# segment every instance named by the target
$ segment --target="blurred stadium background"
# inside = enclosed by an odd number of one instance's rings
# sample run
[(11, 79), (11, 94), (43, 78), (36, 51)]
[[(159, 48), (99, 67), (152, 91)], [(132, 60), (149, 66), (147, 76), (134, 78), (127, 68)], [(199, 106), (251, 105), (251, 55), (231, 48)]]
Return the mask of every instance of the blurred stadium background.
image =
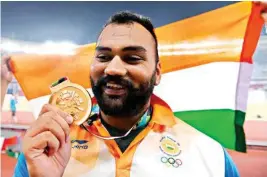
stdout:
[[(267, 176), (267, 169), (266, 171), (267, 163), (267, 28), (266, 25), (263, 29), (254, 57), (254, 66), (253, 73), (250, 85), (248, 104), (245, 124), (244, 125), (246, 136), (248, 150), (247, 154), (229, 151), (238, 167), (242, 177), (262, 177)], [(34, 120), (30, 107), (16, 79), (13, 79), (11, 83), (9, 84), (1, 114), (1, 132), (0, 147), (2, 147), (1, 160), (1, 175), (4, 177), (10, 177), (12, 176), (17, 157), (21, 149), (21, 139), (25, 131)], [(14, 36), (13, 38), (1, 38), (1, 56), (5, 54), (18, 53), (54, 53), (69, 54), (74, 47), (78, 46), (73, 43), (48, 41), (44, 43), (40, 43), (28, 41), (17, 40)], [(16, 123), (12, 118), (9, 104), (12, 92), (18, 95), (17, 116), (18, 121)]]

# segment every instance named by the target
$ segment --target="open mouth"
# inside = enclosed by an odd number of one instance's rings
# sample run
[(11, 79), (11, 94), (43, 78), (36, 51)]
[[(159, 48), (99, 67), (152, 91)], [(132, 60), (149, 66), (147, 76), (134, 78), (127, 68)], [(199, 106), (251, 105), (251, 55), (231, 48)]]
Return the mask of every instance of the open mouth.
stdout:
[(126, 88), (123, 86), (119, 84), (111, 83), (107, 83), (104, 89), (104, 92), (109, 95), (121, 95), (126, 93)]
[(106, 88), (113, 89), (123, 89), (124, 87), (118, 84), (111, 83), (107, 83), (106, 86)]

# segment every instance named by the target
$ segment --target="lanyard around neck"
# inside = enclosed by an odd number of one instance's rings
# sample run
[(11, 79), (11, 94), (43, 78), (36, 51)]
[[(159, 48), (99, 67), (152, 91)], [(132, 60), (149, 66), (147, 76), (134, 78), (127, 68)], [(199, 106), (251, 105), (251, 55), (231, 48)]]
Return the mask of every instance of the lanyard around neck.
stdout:
[(88, 121), (81, 125), (85, 130), (97, 137), (101, 139), (107, 140), (111, 140), (123, 138), (127, 136), (134, 130), (146, 127), (149, 122), (151, 119), (152, 112), (152, 108), (150, 106), (149, 108), (138, 121), (138, 122), (131, 127), (124, 135), (120, 136), (103, 136), (96, 132), (92, 129), (93, 122), (100, 118), (100, 110), (98, 105), (96, 104), (94, 105), (93, 106), (92, 111), (90, 116), (90, 120), (89, 118)]

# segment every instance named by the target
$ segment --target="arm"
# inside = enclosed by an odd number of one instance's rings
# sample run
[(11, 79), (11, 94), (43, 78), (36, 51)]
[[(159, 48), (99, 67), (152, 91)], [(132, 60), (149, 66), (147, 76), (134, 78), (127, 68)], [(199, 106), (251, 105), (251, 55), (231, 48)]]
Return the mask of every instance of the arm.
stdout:
[(1, 80), (1, 107), (2, 107), (4, 100), (7, 89), (9, 83), (2, 79)]
[(2, 107), (6, 93), (8, 85), (12, 80), (13, 77), (12, 74), (8, 68), (7, 63), (10, 58), (6, 56), (4, 56), (3, 58), (2, 56), (1, 63), (1, 109)]

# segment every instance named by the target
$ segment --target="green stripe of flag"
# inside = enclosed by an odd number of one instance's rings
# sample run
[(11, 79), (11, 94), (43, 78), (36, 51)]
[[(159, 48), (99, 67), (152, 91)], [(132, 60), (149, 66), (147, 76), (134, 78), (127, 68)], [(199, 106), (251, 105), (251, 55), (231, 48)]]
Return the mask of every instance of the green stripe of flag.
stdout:
[(226, 109), (221, 109), (217, 110), (204, 110), (190, 111), (174, 112), (175, 116), (179, 118), (195, 128), (209, 136), (215, 140), (219, 142), (225, 147), (231, 149), (238, 150), (236, 151), (246, 152), (246, 148), (245, 137), (243, 126), (245, 118), (245, 113), (241, 111)]

